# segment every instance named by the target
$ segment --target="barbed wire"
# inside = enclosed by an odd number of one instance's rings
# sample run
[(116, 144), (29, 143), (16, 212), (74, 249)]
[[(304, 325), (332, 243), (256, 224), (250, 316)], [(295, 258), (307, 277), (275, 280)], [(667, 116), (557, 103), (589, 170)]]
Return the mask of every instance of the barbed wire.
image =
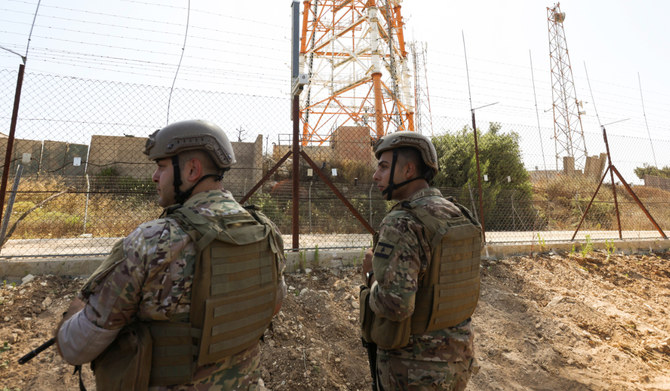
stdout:
[[(512, 64), (494, 60), (475, 57), (470, 60), (473, 65), (472, 86), (486, 91), (477, 94), (479, 99), (486, 100), (490, 99), (499, 100), (501, 95), (507, 98), (499, 108), (491, 112), (505, 114), (524, 113), (532, 104), (529, 93), (525, 90), (530, 84), (530, 79), (511, 73), (490, 71), (484, 72), (476, 72), (477, 63), (497, 65), (502, 68), (530, 70), (527, 65)], [(275, 57), (237, 51), (229, 51), (232, 57), (260, 58), (268, 61), (257, 61), (250, 64), (240, 61), (219, 60), (200, 56), (198, 60), (204, 62), (215, 62), (222, 67), (197, 66), (184, 68), (185, 82), (199, 82), (204, 73), (225, 74), (229, 76), (228, 82), (214, 82), (215, 85), (253, 85), (262, 86), (265, 82), (272, 88), (286, 88), (286, 78), (275, 72), (278, 68), (264, 65), (276, 59)], [(116, 57), (55, 49), (48, 47), (39, 47), (40, 53), (35, 55), (36, 59), (73, 66), (124, 72), (137, 75), (146, 75), (159, 78), (174, 70), (173, 64), (152, 60), (133, 59), (123, 56)], [(632, 113), (638, 111), (626, 91), (633, 91), (632, 87), (595, 79), (593, 83), (606, 87), (620, 87), (610, 94), (602, 94), (603, 108), (603, 115), (615, 115), (625, 110)], [(437, 83), (459, 83), (465, 80), (462, 66), (447, 63), (431, 67), (430, 79)], [(69, 39), (47, 37), (40, 34), (39, 38), (84, 45), (94, 45), (146, 54), (171, 56), (171, 53), (154, 49), (139, 49), (125, 45), (99, 44)], [(58, 6), (49, 6), (53, 8), (80, 13), (107, 16), (132, 20), (149, 21), (170, 26), (177, 24), (154, 19), (129, 17), (111, 13), (97, 12)], [(667, 114), (650, 113), (649, 120), (653, 127), (661, 126), (666, 122)], [(222, 32), (227, 36), (237, 33), (241, 36), (262, 38), (264, 42), (275, 37), (261, 36), (209, 28), (204, 30)], [(647, 103), (650, 111), (668, 112), (664, 104), (650, 98)], [(460, 62), (461, 55), (438, 49), (430, 52), (452, 57)], [(232, 44), (238, 44), (233, 40), (213, 39), (209, 37), (202, 37), (205, 42)], [(538, 82), (545, 85), (548, 78), (548, 71), (539, 70)], [(252, 44), (248, 46), (269, 52), (273, 49), (272, 45)], [(89, 32), (95, 36), (103, 36), (107, 35), (126, 40), (133, 39), (127, 35), (104, 34)], [(230, 71), (225, 66), (254, 69), (248, 72)], [(129, 29), (135, 31), (151, 31), (163, 34), (173, 33), (154, 29)], [(199, 45), (193, 47), (205, 51), (216, 51), (220, 49)], [(65, 28), (64, 30), (80, 34), (88, 34), (85, 30)], [(540, 97), (539, 101), (542, 107), (550, 102), (549, 98)], [(61, 16), (41, 15), (41, 19), (60, 18)], [(459, 94), (459, 88), (450, 88), (449, 94)], [(167, 41), (149, 40), (147, 42), (174, 44)], [(106, 25), (128, 28), (117, 23), (107, 23)], [(232, 81), (229, 77), (246, 79), (239, 81)], [(165, 6), (176, 10), (184, 7)], [(46, 23), (47, 28), (59, 29)], [(441, 99), (439, 95), (433, 94), (434, 99)], [(29, 4), (18, 0), (12, 2)], [(71, 21), (80, 19), (64, 18)], [(277, 41), (287, 42), (286, 38)], [(90, 21), (94, 25), (100, 22)], [(459, 102), (458, 98), (451, 102)]]
[[(86, 19), (71, 18), (53, 15), (40, 15), (40, 19), (50, 19), (81, 23), (87, 25), (111, 27), (137, 31), (141, 32), (158, 33), (164, 35), (171, 35), (179, 37), (180, 33), (175, 33), (168, 30), (161, 30), (146, 28), (135, 26), (127, 26), (106, 22), (95, 21)], [(257, 38), (265, 41), (288, 42), (288, 38), (281, 39), (276, 36), (255, 35), (234, 30), (224, 30), (216, 28), (197, 26), (193, 26), (193, 29), (219, 33), (249, 38)], [(184, 24), (173, 23), (155, 20), (155, 23), (169, 26), (180, 27), (184, 27)], [(45, 27), (52, 30), (61, 30), (68, 31), (60, 26), (43, 25), (41, 21), (37, 26), (40, 27)], [(0, 7), (0, 11), (9, 12), (13, 12), (25, 15), (32, 15), (30, 12), (18, 11)], [(2, 21), (26, 25), (29, 23), (7, 20)], [(199, 39), (208, 40), (213, 40), (208, 36), (200, 36), (196, 35)], [(125, 17), (125, 19), (134, 19), (131, 17)]]

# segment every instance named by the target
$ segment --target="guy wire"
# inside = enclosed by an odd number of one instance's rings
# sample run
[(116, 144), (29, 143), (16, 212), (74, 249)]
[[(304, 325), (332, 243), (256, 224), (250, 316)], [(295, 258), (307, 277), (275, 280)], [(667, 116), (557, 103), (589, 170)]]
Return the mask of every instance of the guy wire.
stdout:
[(471, 91), (470, 87), (469, 70), (467, 58), (466, 47), (463, 29), (462, 31), (462, 36), (464, 52), (465, 61), (466, 69), (467, 80), (469, 96), (470, 109), (473, 110), (472, 101)]
[(167, 114), (166, 124), (169, 124), (169, 120), (171, 100), (174, 88), (184, 55), (186, 43), (188, 35), (189, 24), (190, 14), (191, 7), (190, 0), (188, 0), (187, 12), (187, 16), (186, 27), (184, 37), (184, 42), (182, 48), (182, 50), (179, 61), (171, 87), (168, 101)]
[(591, 87), (590, 80), (586, 66), (586, 64), (584, 61), (584, 65), (587, 81), (592, 101), (594, 106), (594, 110), (596, 114), (596, 116), (600, 126), (603, 127), (602, 123), (599, 117), (597, 109), (596, 104), (592, 91)]
[(31, 39), (33, 30), (38, 12), (41, 2), (41, 0), (38, 0), (38, 1), (36, 9), (31, 26), (27, 44), (25, 56), (22, 57), (24, 65), (26, 63)]
[(531, 51), (529, 49), (529, 54), (531, 71), (531, 75), (534, 95), (535, 109), (537, 121), (539, 137), (540, 144), (543, 158), (544, 170), (547, 171), (546, 161), (543, 147), (541, 129), (537, 102), (536, 91), (534, 79), (534, 75)]
[(645, 108), (644, 101), (642, 93), (641, 81), (639, 71), (638, 74), (638, 80), (639, 86), (642, 105), (643, 115), (651, 147), (653, 157), (655, 166), (658, 167), (658, 163), (657, 162), (653, 143), (652, 141), (647, 119)]

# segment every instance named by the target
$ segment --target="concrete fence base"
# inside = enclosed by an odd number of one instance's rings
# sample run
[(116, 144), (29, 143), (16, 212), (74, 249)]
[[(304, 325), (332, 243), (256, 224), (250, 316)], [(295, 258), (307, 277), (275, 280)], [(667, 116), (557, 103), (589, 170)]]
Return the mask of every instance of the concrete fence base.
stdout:
[[(54, 258), (39, 258), (12, 260), (0, 260), (0, 278), (9, 281), (16, 281), (29, 274), (35, 275), (88, 276), (95, 270), (105, 257), (75, 257), (61, 258)], [(364, 249), (356, 250), (328, 250), (288, 252), (286, 272), (297, 272), (305, 269), (324, 268), (334, 268), (361, 265), (364, 255)], [(482, 256), (491, 259), (551, 251), (560, 252), (580, 251), (585, 242), (553, 242), (543, 245), (537, 243), (527, 244), (488, 244), (482, 250)], [(640, 239), (638, 240), (615, 240), (607, 242), (590, 242), (594, 249), (605, 249), (609, 246), (614, 246), (617, 253), (660, 252), (670, 250), (670, 239)]]

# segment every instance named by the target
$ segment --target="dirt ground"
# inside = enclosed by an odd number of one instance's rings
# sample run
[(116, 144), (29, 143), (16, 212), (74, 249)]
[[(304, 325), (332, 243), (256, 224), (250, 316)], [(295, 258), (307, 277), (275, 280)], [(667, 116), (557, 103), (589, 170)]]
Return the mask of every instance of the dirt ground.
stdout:
[[(468, 386), (468, 390), (670, 390), (670, 254), (607, 255), (604, 251), (587, 254), (543, 254), (482, 262), (482, 288), (480, 302), (474, 316), (476, 348), (480, 369)], [(314, 270), (310, 273), (287, 275), (289, 294), (280, 313), (262, 342), (263, 378), (266, 387), (271, 390), (369, 390), (369, 372), (365, 355), (358, 336), (358, 303), (359, 269)], [(73, 370), (50, 348), (25, 365), (17, 365), (17, 359), (49, 338), (54, 326), (83, 280), (45, 276), (14, 287), (9, 281), (0, 288), (0, 390), (74, 390), (78, 388), (77, 378), (71, 374)], [(85, 368), (84, 378), (89, 390), (94, 388), (90, 370)]]

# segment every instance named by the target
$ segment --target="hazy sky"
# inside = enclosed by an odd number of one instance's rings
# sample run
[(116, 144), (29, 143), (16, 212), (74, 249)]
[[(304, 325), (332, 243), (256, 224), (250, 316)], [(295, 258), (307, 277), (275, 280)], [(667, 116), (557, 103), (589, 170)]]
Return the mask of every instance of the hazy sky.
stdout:
[[(533, 0), (498, 1), (404, 0), (402, 6), (406, 41), (417, 40), (426, 43), (428, 80), (434, 117), (469, 118), (469, 99), (463, 52), (463, 33), (466, 41), (473, 103), (474, 107), (499, 102), (476, 113), (479, 122), (495, 121), (526, 126), (530, 134), (521, 136), (527, 140), (538, 136), (531, 128), (537, 126), (529, 53), (532, 55), (542, 138), (549, 144), (552, 123), (547, 17), (547, 9), (555, 3)], [(601, 122), (605, 124), (625, 119), (629, 120), (607, 127), (611, 135), (649, 138), (642, 109), (638, 79), (639, 72), (651, 139), (662, 140), (670, 148), (670, 77), (667, 70), (670, 59), (668, 47), (670, 2), (658, 0), (622, 1), (588, 0), (566, 0), (559, 3), (566, 16), (564, 24), (578, 98), (585, 102), (584, 131), (597, 135), (600, 131), (586, 77), (586, 65)], [(67, 0), (42, 0), (28, 54), (27, 71), (163, 86), (172, 85), (184, 40), (187, 1), (127, 0), (103, 1)], [(182, 67), (175, 85), (179, 88), (231, 91), (264, 96), (286, 96), (289, 90), (290, 34), (290, 0), (235, 1), (193, 1)], [(3, 0), (0, 6), (0, 46), (24, 55), (37, 0)], [(21, 58), (5, 50), (0, 50), (0, 69), (17, 69)], [(660, 165), (670, 165), (670, 154), (656, 150)], [(603, 149), (596, 139), (589, 152), (599, 153)], [(649, 158), (649, 150), (640, 150), (637, 154)]]
[[(667, 42), (670, 37), (670, 28), (665, 18), (670, 10), (670, 3), (663, 1), (581, 1), (567, 0), (560, 3), (561, 10), (566, 13), (564, 25), (578, 98), (591, 103), (584, 63), (588, 71), (594, 97), (602, 122), (606, 123), (628, 117), (642, 116), (638, 78), (639, 73), (649, 121), (655, 123), (652, 136), (667, 138), (670, 115), (670, 75), (667, 70), (670, 58)], [(497, 100), (509, 106), (528, 105), (533, 93), (517, 92), (518, 88), (525, 91), (530, 78), (529, 50), (532, 54), (539, 103), (544, 101), (543, 109), (550, 109), (550, 86), (547, 11), (554, 3), (534, 0), (510, 1), (442, 1), (433, 9), (424, 6), (424, 1), (404, 1), (408, 36), (429, 43), (429, 72), (444, 74), (450, 72), (441, 65), (462, 62), (463, 45), (461, 31), (465, 34), (474, 101), (482, 105)], [(452, 82), (450, 91), (467, 92), (467, 84)], [(587, 117), (596, 115), (592, 105), (586, 104)], [(447, 91), (438, 91), (434, 94), (447, 95)], [(461, 57), (451, 62), (450, 57)]]

